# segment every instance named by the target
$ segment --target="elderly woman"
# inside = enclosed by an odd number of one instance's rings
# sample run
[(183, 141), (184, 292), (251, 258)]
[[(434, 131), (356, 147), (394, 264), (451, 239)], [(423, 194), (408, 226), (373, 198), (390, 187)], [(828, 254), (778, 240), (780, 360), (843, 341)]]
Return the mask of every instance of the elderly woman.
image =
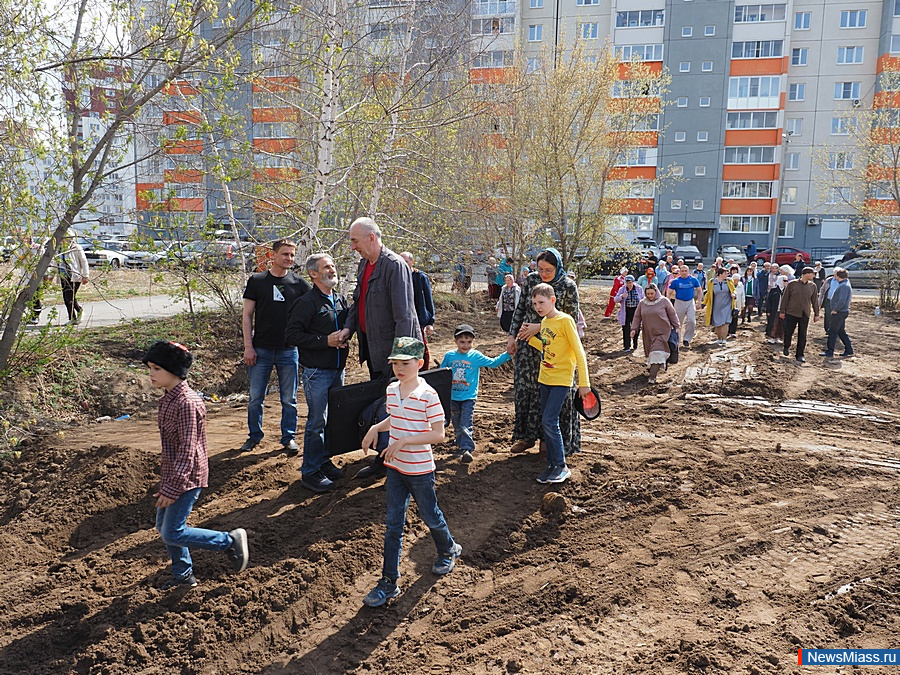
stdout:
[[(515, 420), (511, 452), (523, 452), (534, 445), (541, 436), (541, 422), (542, 414), (538, 382), (541, 358), (538, 350), (525, 347), (528, 340), (540, 331), (540, 320), (531, 303), (531, 291), (540, 283), (548, 283), (554, 288), (557, 308), (575, 319), (580, 311), (577, 286), (563, 268), (561, 256), (555, 248), (548, 248), (538, 255), (536, 263), (537, 271), (529, 274), (524, 281), (519, 300), (510, 325), (507, 349), (514, 357), (514, 388)], [(573, 404), (575, 392), (574, 387), (563, 405), (560, 415), (560, 426), (566, 456), (580, 450), (580, 421)]]
[(501, 289), (496, 306), (497, 314), (501, 327), (505, 333), (509, 332), (513, 315), (518, 304), (521, 292), (521, 288), (515, 281), (514, 276), (510, 273), (506, 273), (504, 280), (505, 282)]
[(670, 356), (669, 338), (672, 330), (679, 331), (680, 325), (675, 310), (671, 302), (663, 298), (655, 285), (651, 285), (646, 288), (644, 299), (638, 304), (631, 326), (631, 336), (634, 341), (643, 328), (643, 346), (649, 369), (649, 384), (655, 384), (659, 370), (664, 366)]
[(637, 348), (638, 335), (631, 335), (631, 327), (638, 305), (644, 298), (644, 289), (636, 284), (634, 276), (629, 274), (625, 278), (625, 283), (614, 298), (615, 302), (619, 307), (617, 317), (622, 328), (623, 338), (623, 349), (626, 353), (633, 351)]
[(706, 309), (706, 324), (713, 327), (716, 335), (715, 344), (722, 345), (726, 344), (729, 327), (732, 319), (732, 312), (735, 306), (736, 290), (726, 268), (721, 267), (716, 270), (716, 277), (709, 281), (704, 299), (704, 305)]
[(63, 300), (68, 316), (68, 324), (76, 324), (80, 323), (83, 310), (76, 297), (81, 285), (89, 282), (90, 271), (84, 251), (78, 241), (78, 236), (75, 230), (70, 228), (62, 239), (54, 262), (61, 287)]

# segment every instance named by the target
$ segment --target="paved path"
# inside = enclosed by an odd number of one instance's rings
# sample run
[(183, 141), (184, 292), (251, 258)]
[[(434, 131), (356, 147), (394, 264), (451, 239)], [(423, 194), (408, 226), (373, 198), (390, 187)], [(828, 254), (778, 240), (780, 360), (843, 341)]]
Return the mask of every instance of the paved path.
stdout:
[[(129, 321), (133, 319), (143, 319), (162, 318), (179, 314), (188, 310), (187, 300), (175, 300), (167, 295), (156, 295), (152, 296), (138, 296), (107, 301), (82, 302), (83, 312), (80, 328), (93, 328), (114, 325), (122, 321)], [(53, 320), (53, 325), (64, 325), (68, 319), (65, 305), (60, 304), (52, 306), (56, 311), (56, 316)], [(194, 296), (194, 309), (213, 305), (209, 300)], [(45, 308), (41, 315), (41, 324), (46, 323), (51, 315), (50, 308)]]

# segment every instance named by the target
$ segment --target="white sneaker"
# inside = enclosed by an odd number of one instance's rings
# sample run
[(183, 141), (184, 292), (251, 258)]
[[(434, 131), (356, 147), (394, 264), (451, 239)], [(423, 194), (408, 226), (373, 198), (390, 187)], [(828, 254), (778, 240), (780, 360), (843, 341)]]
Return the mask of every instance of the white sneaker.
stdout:
[(766, 339), (767, 343), (771, 344), (775, 344), (776, 342), (777, 341), (773, 338), (770, 337)]
[(783, 339), (776, 339), (776, 343), (780, 344), (784, 344)]

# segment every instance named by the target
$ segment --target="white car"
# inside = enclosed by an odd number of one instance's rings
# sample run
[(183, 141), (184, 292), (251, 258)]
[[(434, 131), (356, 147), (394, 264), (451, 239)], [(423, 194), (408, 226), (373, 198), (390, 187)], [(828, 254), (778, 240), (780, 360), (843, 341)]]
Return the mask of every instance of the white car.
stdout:
[[(88, 265), (92, 267), (107, 265), (113, 269), (119, 269), (125, 266), (127, 256), (122, 252), (103, 247), (97, 242), (82, 238), (77, 241), (84, 250)], [(110, 246), (117, 246), (114, 244), (107, 244)]]
[(731, 260), (740, 265), (745, 265), (747, 262), (747, 258), (745, 253), (739, 246), (733, 245), (725, 245), (718, 248), (718, 256), (722, 257), (725, 261)]

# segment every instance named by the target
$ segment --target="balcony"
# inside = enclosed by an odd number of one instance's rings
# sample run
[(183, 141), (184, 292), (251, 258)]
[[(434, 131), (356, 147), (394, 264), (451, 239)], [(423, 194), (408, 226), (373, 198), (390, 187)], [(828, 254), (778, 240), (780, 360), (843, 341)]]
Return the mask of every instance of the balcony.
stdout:
[(514, 15), (516, 11), (516, 2), (509, 0), (474, 0), (472, 12), (472, 16), (487, 16), (491, 17), (495, 16)]

